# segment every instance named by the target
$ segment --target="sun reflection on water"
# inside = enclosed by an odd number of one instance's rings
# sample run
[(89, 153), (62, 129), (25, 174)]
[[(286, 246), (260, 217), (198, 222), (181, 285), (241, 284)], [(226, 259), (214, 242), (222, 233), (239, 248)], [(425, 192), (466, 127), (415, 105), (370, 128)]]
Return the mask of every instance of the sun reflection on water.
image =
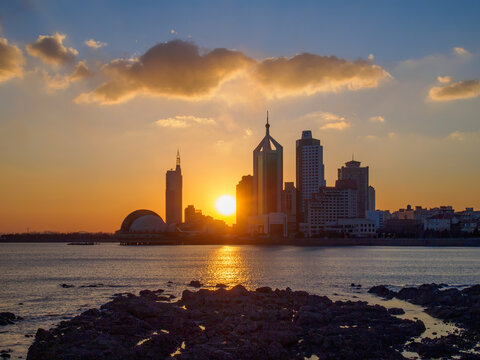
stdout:
[(222, 283), (231, 286), (238, 284), (242, 284), (246, 285), (251, 284), (252, 280), (251, 274), (246, 265), (246, 260), (243, 253), (235, 246), (222, 246), (222, 247), (214, 251), (209, 259), (207, 273), (209, 283), (210, 282), (214, 285), (218, 283)]

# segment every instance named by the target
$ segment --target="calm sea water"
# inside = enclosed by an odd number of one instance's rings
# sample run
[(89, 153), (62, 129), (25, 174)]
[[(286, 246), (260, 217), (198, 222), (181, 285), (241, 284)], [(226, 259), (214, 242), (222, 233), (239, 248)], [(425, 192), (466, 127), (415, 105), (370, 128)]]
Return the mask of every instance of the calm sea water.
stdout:
[[(92, 246), (69, 246), (65, 244), (0, 244), (0, 311), (10, 311), (25, 318), (16, 324), (0, 327), (0, 349), (13, 349), (12, 358), (26, 357), (27, 350), (33, 339), (24, 335), (34, 335), (38, 327), (49, 328), (63, 319), (68, 319), (89, 308), (101, 306), (116, 292), (137, 292), (143, 289), (164, 289), (178, 297), (191, 280), (199, 280), (207, 286), (214, 286), (220, 282), (232, 286), (240, 283), (251, 289), (261, 286), (284, 288), (288, 286), (294, 290), (303, 290), (322, 295), (349, 298), (363, 295), (371, 285), (388, 284), (399, 286), (436, 282), (459, 286), (480, 283), (480, 248), (367, 247), (322, 247), (190, 246), (163, 246), (127, 247), (114, 244), (104, 244)], [(362, 284), (362, 290), (350, 288), (351, 283)], [(62, 288), (60, 284), (71, 284), (73, 288)]]

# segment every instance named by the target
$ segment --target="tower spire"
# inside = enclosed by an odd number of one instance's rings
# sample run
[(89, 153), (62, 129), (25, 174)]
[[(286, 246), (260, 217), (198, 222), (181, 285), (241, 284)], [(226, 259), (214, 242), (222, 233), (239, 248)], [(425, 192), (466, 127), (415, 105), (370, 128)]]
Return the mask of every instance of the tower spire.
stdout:
[(180, 158), (179, 149), (177, 148), (176, 164), (177, 167), (180, 167)]
[(266, 128), (266, 133), (269, 137), (269, 129), (270, 125), (269, 122), (268, 109), (267, 111), (267, 121), (265, 126)]

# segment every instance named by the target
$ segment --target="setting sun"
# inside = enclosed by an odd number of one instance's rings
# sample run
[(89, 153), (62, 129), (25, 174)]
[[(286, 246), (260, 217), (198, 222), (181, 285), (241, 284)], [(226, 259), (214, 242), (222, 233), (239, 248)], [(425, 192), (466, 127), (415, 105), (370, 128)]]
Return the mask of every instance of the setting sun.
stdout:
[(215, 207), (217, 211), (221, 214), (226, 216), (234, 214), (236, 210), (236, 201), (234, 197), (230, 195), (222, 195), (216, 200)]

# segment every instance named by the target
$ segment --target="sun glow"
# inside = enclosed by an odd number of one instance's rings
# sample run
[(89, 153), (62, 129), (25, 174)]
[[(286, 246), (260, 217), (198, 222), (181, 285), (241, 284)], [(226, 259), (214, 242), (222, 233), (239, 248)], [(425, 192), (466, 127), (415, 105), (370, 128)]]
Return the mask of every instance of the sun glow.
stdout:
[(236, 202), (234, 197), (230, 195), (222, 195), (216, 200), (215, 207), (218, 212), (223, 215), (226, 216), (234, 214), (236, 210)]

